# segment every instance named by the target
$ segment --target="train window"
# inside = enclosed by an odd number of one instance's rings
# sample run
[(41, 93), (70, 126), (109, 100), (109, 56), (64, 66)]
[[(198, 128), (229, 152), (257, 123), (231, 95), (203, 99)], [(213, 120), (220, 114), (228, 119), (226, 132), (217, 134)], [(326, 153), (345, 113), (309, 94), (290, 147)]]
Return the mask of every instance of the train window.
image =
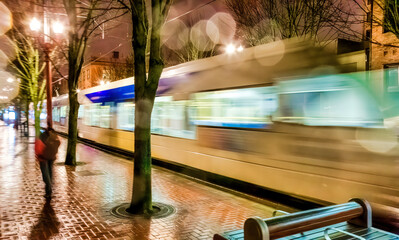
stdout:
[(67, 113), (67, 106), (61, 106), (60, 111), (60, 116), (61, 118), (65, 118)]
[(54, 107), (53, 110), (53, 121), (58, 122), (60, 122), (60, 108), (58, 107)]
[(95, 103), (97, 104), (92, 104), (90, 107), (90, 124), (88, 125), (95, 126), (100, 126), (100, 103)]
[(258, 88), (238, 89), (211, 92), (197, 93), (194, 96), (194, 107), (195, 111), (194, 118), (194, 123), (198, 125), (218, 126), (225, 127), (258, 128), (265, 128), (271, 121), (271, 116), (276, 111), (277, 105), (277, 96), (275, 87), (262, 87)]
[(157, 97), (155, 101), (151, 122), (151, 132), (157, 134), (183, 138), (194, 139), (195, 135), (195, 126), (191, 123), (190, 118), (190, 108), (191, 110), (190, 101), (173, 101), (172, 96), (166, 96), (164, 97)]
[(135, 104), (132, 102), (123, 102), (117, 104), (117, 128), (119, 129), (133, 131), (134, 129), (134, 120), (135, 108)]
[(84, 106), (80, 105), (78, 111), (78, 118), (83, 118), (84, 114)]
[(84, 124), (89, 126), (90, 124), (91, 126), (91, 106), (89, 105), (85, 105), (83, 106), (85, 110), (84, 109), (85, 113), (83, 118), (83, 122)]
[(376, 106), (371, 97), (367, 95), (366, 91), (359, 86), (355, 79), (333, 76), (335, 77), (323, 77), (312, 79), (306, 79), (285, 81), (279, 82), (279, 99), (280, 105), (278, 114), (276, 120), (281, 121), (299, 123), (312, 126), (372, 126), (379, 122), (380, 115)]
[(111, 107), (112, 103), (107, 103), (103, 106), (100, 106), (99, 110), (100, 116), (100, 127), (105, 128), (110, 128), (111, 126)]
[(388, 92), (398, 92), (399, 90), (399, 65), (386, 65), (383, 67), (387, 70), (384, 73), (386, 85), (388, 90)]

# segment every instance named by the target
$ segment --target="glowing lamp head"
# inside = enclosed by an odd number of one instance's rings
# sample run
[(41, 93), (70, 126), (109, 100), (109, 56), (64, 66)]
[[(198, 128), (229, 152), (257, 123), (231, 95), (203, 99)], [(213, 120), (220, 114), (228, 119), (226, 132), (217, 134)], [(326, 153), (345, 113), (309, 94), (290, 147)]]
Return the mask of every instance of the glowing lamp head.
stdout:
[(244, 49), (245, 48), (241, 45), (237, 48), (237, 52), (242, 52)]
[(58, 20), (56, 21), (52, 24), (52, 29), (55, 34), (59, 34), (63, 33), (64, 29), (64, 25), (60, 22)]
[(100, 82), (100, 85), (104, 85), (105, 83), (104, 79), (103, 81), (102, 79)]
[(14, 79), (10, 77), (7, 79), (7, 82), (11, 83), (14, 82)]
[(33, 18), (30, 23), (30, 25), (29, 25), (31, 30), (34, 31), (39, 31), (41, 27), (41, 24), (39, 20), (35, 18)]
[(225, 49), (225, 52), (228, 54), (233, 54), (236, 50), (235, 46), (232, 44), (228, 44)]

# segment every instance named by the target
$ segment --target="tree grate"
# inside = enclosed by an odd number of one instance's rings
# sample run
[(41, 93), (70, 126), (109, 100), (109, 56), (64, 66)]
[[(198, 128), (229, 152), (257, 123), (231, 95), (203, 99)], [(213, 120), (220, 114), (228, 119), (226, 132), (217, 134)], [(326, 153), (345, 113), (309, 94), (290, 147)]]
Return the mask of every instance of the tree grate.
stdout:
[(110, 211), (110, 214), (115, 217), (124, 219), (143, 218), (141, 217), (153, 218), (155, 219), (168, 217), (176, 212), (176, 210), (173, 206), (162, 203), (156, 202), (152, 202), (153, 208), (153, 213), (148, 215), (147, 215), (134, 214), (127, 212), (127, 210), (130, 205), (130, 203), (124, 203), (112, 208)]

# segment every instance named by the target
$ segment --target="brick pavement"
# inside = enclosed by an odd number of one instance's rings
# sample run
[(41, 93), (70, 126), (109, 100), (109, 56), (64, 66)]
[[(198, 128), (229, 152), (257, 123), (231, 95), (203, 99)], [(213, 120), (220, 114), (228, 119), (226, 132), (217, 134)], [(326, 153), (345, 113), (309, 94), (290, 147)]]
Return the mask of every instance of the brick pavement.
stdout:
[[(40, 169), (34, 159), (34, 138), (22, 138), (10, 127), (0, 125), (0, 239), (145, 239), (211, 239), (213, 234), (241, 228), (246, 218), (253, 216), (270, 217), (274, 208), (229, 192), (218, 189), (167, 170), (157, 167), (153, 167), (153, 201), (169, 204), (176, 208), (176, 213), (165, 218), (157, 219), (138, 218), (132, 219), (120, 219), (113, 217), (110, 213), (111, 208), (130, 200), (132, 184), (132, 162), (114, 156), (81, 144), (78, 145), (78, 160), (87, 164), (74, 167), (62, 165), (65, 156), (66, 140), (62, 140), (57, 162), (54, 167), (54, 196), (51, 202), (47, 204), (43, 197), (44, 193), (44, 185), (41, 178)], [(285, 208), (276, 205), (272, 207)]]

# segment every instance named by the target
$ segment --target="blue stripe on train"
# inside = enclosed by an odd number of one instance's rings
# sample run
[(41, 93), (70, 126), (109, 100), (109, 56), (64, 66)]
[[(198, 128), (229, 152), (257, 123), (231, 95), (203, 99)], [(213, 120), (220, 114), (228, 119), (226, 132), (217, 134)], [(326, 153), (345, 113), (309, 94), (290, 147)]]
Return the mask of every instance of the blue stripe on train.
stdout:
[(191, 121), (196, 125), (221, 127), (225, 127), (244, 128), (265, 128), (269, 125), (266, 123), (259, 123), (241, 122), (226, 122), (212, 121), (208, 121), (199, 120), (195, 121)]

